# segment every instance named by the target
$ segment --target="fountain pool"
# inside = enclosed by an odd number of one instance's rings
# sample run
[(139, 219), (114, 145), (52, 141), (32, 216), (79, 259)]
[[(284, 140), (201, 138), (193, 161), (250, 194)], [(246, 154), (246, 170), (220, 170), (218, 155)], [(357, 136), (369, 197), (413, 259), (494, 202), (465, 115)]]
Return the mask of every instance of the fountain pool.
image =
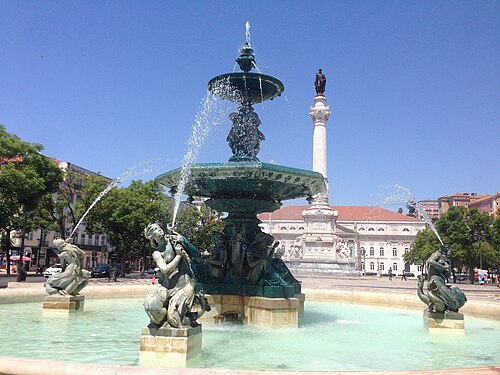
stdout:
[[(203, 353), (189, 363), (188, 367), (243, 369), (325, 370), (383, 370), (436, 369), (498, 365), (500, 348), (500, 321), (466, 316), (466, 335), (430, 335), (423, 328), (421, 311), (321, 302), (306, 302), (304, 323), (300, 329), (272, 330), (248, 326), (223, 324), (219, 325), (203, 324)], [(104, 364), (138, 365), (140, 330), (146, 324), (141, 299), (94, 299), (87, 301), (84, 313), (72, 315), (68, 318), (43, 316), (40, 302), (0, 305), (0, 321), (3, 337), (0, 343), (1, 355)]]

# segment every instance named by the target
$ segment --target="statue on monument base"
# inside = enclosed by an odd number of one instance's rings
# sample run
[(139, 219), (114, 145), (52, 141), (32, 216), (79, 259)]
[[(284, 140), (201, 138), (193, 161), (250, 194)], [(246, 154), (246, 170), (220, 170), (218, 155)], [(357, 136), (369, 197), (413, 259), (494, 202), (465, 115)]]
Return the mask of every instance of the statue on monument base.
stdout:
[[(205, 296), (202, 292), (195, 294), (196, 283), (191, 266), (191, 259), (200, 257), (198, 250), (183, 236), (176, 232), (173, 227), (167, 227), (167, 235), (159, 225), (155, 223), (147, 226), (144, 231), (145, 237), (150, 240), (151, 244), (155, 249), (152, 256), (158, 268), (157, 275), (159, 283), (146, 294), (144, 305), (145, 310), (151, 321), (149, 328), (155, 330), (161, 327), (176, 328), (194, 327), (199, 324), (195, 321), (206, 311), (211, 311)], [(200, 311), (191, 311), (194, 304), (200, 305)]]
[(72, 244), (72, 238), (65, 239), (55, 239), (53, 242), (55, 247), (56, 247), (62, 268), (61, 272), (50, 276), (46, 283), (45, 289), (50, 294), (70, 295), (75, 296), (79, 295), (79, 292), (88, 284), (90, 276), (90, 272), (81, 268), (81, 263), (85, 254), (78, 246)]
[[(450, 250), (445, 246), (441, 246), (439, 250), (433, 253), (428, 259), (426, 263), (428, 272), (427, 279), (421, 274), (419, 277), (417, 293), (420, 299), (428, 305), (429, 312), (442, 314), (447, 311), (458, 312), (459, 308), (463, 306), (467, 300), (465, 294), (457, 287), (446, 285), (446, 279), (451, 275)], [(424, 290), (424, 282), (427, 281), (427, 290)]]

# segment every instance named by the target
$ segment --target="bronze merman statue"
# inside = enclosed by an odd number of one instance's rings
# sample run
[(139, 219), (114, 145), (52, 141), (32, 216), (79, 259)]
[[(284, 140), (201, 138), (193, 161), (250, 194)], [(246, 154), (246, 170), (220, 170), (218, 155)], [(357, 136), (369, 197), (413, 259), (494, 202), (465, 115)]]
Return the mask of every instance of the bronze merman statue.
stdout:
[(90, 276), (90, 272), (81, 268), (81, 263), (85, 254), (86, 253), (77, 246), (72, 244), (72, 238), (65, 239), (55, 239), (53, 242), (57, 250), (62, 270), (60, 273), (53, 274), (47, 281), (45, 288), (49, 294), (56, 294), (77, 296), (82, 289), (88, 284)]
[[(196, 320), (206, 311), (211, 311), (203, 292), (195, 293), (196, 283), (191, 266), (191, 258), (196, 258), (200, 256), (198, 250), (183, 236), (178, 233), (172, 228), (168, 228), (167, 235), (158, 224), (149, 224), (145, 230), (145, 237), (150, 240), (151, 244), (155, 249), (152, 255), (158, 269), (157, 273), (159, 284), (147, 293), (144, 303), (145, 310), (151, 320), (149, 327), (152, 332), (161, 327), (179, 328), (197, 325)], [(200, 310), (194, 312), (192, 308), (196, 304), (200, 306)]]
[(441, 246), (439, 250), (433, 253), (428, 259), (426, 263), (428, 272), (427, 279), (427, 290), (424, 290), (425, 277), (421, 274), (419, 277), (417, 293), (420, 299), (428, 305), (429, 312), (442, 314), (448, 311), (458, 312), (459, 308), (463, 306), (467, 300), (465, 294), (457, 287), (446, 285), (446, 280), (450, 275), (451, 269), (449, 249), (445, 246)]

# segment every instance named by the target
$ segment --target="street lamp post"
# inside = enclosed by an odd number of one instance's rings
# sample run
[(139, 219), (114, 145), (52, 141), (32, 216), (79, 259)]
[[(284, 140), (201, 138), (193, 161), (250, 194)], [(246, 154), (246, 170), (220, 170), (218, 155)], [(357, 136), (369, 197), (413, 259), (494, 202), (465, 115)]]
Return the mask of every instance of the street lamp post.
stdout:
[[(483, 241), (486, 239), (486, 234), (485, 232), (481, 230), (482, 231), (475, 231), (473, 235), (473, 240), (476, 241), (482, 242)], [(480, 263), (479, 267), (482, 269), (482, 249), (481, 244), (479, 247)]]

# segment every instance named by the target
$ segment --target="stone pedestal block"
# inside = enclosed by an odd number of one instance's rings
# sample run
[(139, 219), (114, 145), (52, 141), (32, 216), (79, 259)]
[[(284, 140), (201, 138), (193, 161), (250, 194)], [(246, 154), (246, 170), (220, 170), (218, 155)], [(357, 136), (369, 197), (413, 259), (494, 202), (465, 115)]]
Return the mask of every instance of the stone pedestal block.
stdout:
[(83, 312), (84, 308), (85, 296), (52, 295), (46, 296), (43, 301), (43, 314), (46, 315), (50, 313), (66, 313)]
[(281, 298), (247, 297), (247, 302), (245, 306), (245, 317), (247, 325), (252, 325), (271, 328), (298, 328), (299, 304), (300, 306), (299, 300), (295, 298), (288, 298), (290, 299)]
[(436, 313), (430, 312), (427, 308), (423, 312), (423, 318), (424, 326), (429, 333), (443, 333), (464, 334), (464, 318), (463, 314), (454, 312)]
[(301, 293), (299, 293), (295, 295), (294, 298), (298, 299), (299, 303), (298, 314), (298, 319), (299, 325), (301, 324), (304, 317), (304, 312), (305, 298), (305, 294)]
[(301, 311), (303, 316), (303, 308), (305, 296), (300, 293), (293, 298), (278, 298), (254, 297), (231, 295), (207, 295), (208, 301), (211, 307), (211, 311), (204, 314), (199, 321), (209, 323), (219, 323), (230, 320), (236, 315), (240, 316), (244, 324), (273, 328), (298, 328), (300, 311)]
[(154, 332), (147, 327), (143, 327), (140, 345), (139, 366), (165, 367), (186, 367), (187, 362), (200, 354), (202, 345), (202, 332), (201, 325), (198, 326), (178, 329), (170, 328), (161, 328)]

